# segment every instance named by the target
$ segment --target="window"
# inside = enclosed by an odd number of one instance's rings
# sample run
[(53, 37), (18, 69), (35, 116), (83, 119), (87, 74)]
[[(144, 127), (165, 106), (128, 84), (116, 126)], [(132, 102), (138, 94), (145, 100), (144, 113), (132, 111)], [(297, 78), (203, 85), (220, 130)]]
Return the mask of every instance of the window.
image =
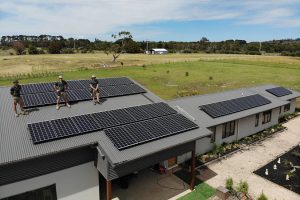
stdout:
[(284, 112), (286, 112), (290, 110), (290, 104), (288, 104), (284, 106)]
[(255, 126), (256, 128), (259, 124), (259, 114), (256, 114), (255, 121)]
[(216, 127), (215, 126), (208, 129), (212, 131), (211, 139), (211, 143), (215, 143), (216, 135)]
[(27, 192), (17, 195), (10, 197), (8, 197), (0, 200), (57, 200), (56, 187), (55, 185), (50, 185), (52, 186), (49, 186), (35, 190)]
[(223, 124), (222, 139), (223, 137), (223, 139), (231, 136), (235, 134), (235, 121), (230, 121), (232, 122), (229, 122), (225, 124)]
[(282, 112), (282, 106), (280, 106), (279, 114), (283, 113)]
[(268, 110), (270, 111), (263, 112), (263, 119), (262, 123), (264, 124), (270, 122), (271, 120), (272, 110)]

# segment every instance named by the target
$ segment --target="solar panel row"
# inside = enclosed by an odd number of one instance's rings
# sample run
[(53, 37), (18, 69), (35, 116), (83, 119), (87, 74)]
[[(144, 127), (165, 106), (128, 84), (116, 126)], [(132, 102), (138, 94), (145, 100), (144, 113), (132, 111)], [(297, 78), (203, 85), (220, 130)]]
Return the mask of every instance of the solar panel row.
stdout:
[[(51, 140), (67, 137), (90, 132), (101, 130), (117, 126), (136, 122), (157, 117), (174, 114), (177, 112), (165, 103), (154, 103), (156, 104), (151, 104), (133, 107), (115, 110), (90, 114), (83, 115), (72, 117), (36, 123), (28, 124), (29, 131), (31, 135), (32, 139), (35, 144), (45, 142)], [(145, 114), (150, 108), (156, 112), (139, 119), (139, 115), (136, 115), (136, 111), (140, 111)]]
[[(113, 97), (120, 96), (136, 94), (145, 93), (146, 91), (142, 88), (139, 86), (135, 84), (131, 84), (129, 85), (121, 85), (113, 86), (101, 87), (100, 90), (100, 97), (103, 98)], [(48, 105), (56, 104), (56, 93), (54, 92), (47, 92), (45, 93), (27, 94), (22, 96), (24, 102), (24, 106), (25, 108), (29, 108)], [(68, 97), (70, 102), (73, 102), (89, 100), (91, 99), (91, 95), (88, 89), (80, 89), (76, 90), (69, 90), (67, 91)]]
[(266, 91), (276, 96), (276, 97), (280, 97), (292, 94), (293, 93), (289, 90), (285, 88), (281, 87), (277, 87), (275, 88), (267, 89)]
[[(45, 83), (31, 84), (23, 85), (22, 88), (21, 94), (29, 94), (44, 93), (53, 91), (53, 88), (55, 83), (53, 82), (49, 82), (51, 83)], [(134, 84), (131, 80), (125, 77), (122, 77), (118, 78), (113, 78), (97, 79), (99, 82), (99, 86), (102, 87), (112, 86), (123, 85), (127, 85)], [(89, 88), (90, 80), (70, 80), (72, 81), (67, 81), (70, 90), (74, 90), (83, 89)]]
[(181, 133), (190, 130), (198, 128), (198, 126), (183, 116), (179, 114), (174, 114), (166, 116), (135, 123), (125, 125), (111, 128), (104, 130), (105, 134), (107, 135), (114, 145), (118, 150), (124, 150), (124, 149), (138, 145), (172, 135)]
[(235, 99), (220, 102), (211, 104), (204, 105), (200, 107), (202, 110), (213, 118), (217, 118), (220, 117), (239, 112), (246, 110), (264, 105), (271, 103), (271, 101), (265, 98), (260, 95), (256, 94), (257, 95), (252, 95)]

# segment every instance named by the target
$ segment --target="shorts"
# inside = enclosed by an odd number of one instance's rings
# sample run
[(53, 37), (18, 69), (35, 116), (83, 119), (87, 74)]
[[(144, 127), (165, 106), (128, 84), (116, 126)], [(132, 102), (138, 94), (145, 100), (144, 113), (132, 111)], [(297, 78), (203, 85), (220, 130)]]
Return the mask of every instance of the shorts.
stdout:
[(63, 91), (58, 91), (57, 93), (57, 97), (65, 97), (66, 95), (67, 94)]
[[(94, 90), (92, 89), (90, 89), (90, 93), (93, 94), (94, 94)], [(101, 92), (99, 90), (98, 88), (95, 92), (96, 94)]]
[(22, 99), (21, 97), (13, 97), (14, 103), (19, 103), (23, 100)]

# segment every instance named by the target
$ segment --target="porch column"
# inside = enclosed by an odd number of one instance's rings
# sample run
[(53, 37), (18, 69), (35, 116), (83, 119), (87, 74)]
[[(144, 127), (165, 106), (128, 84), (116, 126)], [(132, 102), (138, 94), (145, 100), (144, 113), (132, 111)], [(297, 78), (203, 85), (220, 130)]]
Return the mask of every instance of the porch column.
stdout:
[(191, 166), (191, 176), (190, 189), (193, 190), (195, 185), (195, 164), (196, 160), (195, 151), (195, 147), (193, 151), (192, 151)]
[(106, 184), (106, 195), (107, 199), (106, 197), (107, 200), (112, 200), (112, 190), (111, 181), (108, 181), (107, 179)]

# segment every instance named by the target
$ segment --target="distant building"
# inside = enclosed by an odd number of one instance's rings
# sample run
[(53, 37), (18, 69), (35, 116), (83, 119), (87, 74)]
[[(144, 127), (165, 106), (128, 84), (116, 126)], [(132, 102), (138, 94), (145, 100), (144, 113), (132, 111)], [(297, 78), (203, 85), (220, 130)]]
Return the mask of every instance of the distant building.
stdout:
[(168, 54), (168, 50), (167, 50), (163, 48), (153, 48), (155, 49), (151, 49), (149, 53), (152, 54)]

